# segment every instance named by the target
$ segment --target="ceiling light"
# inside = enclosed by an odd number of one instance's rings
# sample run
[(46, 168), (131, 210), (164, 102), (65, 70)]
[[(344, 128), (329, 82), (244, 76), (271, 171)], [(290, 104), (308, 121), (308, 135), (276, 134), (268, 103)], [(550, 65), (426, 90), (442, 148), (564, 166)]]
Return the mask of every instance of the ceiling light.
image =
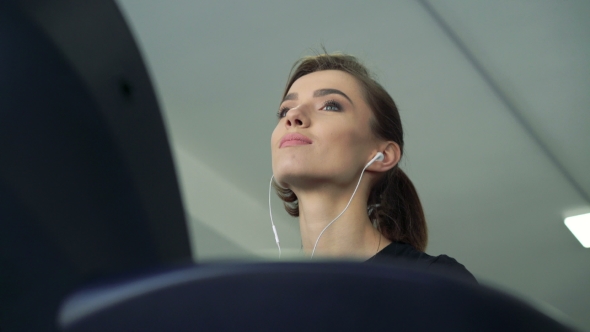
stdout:
[(565, 218), (564, 223), (585, 248), (590, 248), (590, 213), (585, 213), (587, 214), (583, 214)]

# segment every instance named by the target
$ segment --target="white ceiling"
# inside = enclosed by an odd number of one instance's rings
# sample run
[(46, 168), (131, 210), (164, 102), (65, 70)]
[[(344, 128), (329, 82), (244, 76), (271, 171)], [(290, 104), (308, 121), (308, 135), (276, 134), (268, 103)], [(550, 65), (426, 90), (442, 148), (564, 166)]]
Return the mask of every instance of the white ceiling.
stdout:
[[(277, 254), (268, 216), (268, 183), (271, 173), (269, 143), (279, 99), (293, 61), (323, 44), (330, 51), (341, 51), (359, 56), (376, 74), (398, 104), (406, 134), (406, 153), (401, 164), (416, 186), (422, 198), (430, 228), (429, 254), (448, 254), (464, 264), (481, 281), (549, 305), (571, 317), (576, 325), (590, 331), (590, 249), (584, 249), (563, 224), (563, 217), (578, 210), (590, 211), (590, 19), (590, 2), (584, 0), (556, 1), (374, 1), (370, 2), (350, 1), (188, 1), (119, 0), (146, 60), (160, 100), (173, 145), (198, 259), (270, 257)], [(285, 214), (278, 199), (273, 198), (273, 210), (282, 243), (296, 255), (300, 246), (297, 222)]]

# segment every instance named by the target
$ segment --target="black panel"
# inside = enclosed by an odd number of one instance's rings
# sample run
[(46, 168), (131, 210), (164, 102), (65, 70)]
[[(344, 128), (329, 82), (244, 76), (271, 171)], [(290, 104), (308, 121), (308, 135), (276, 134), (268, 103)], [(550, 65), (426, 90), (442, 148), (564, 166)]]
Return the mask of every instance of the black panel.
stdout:
[(113, 1), (0, 1), (0, 330), (47, 330), (53, 327), (58, 304), (66, 293), (79, 285), (102, 277), (190, 259), (190, 251), (181, 201), (168, 142), (155, 96), (141, 58), (123, 19)]

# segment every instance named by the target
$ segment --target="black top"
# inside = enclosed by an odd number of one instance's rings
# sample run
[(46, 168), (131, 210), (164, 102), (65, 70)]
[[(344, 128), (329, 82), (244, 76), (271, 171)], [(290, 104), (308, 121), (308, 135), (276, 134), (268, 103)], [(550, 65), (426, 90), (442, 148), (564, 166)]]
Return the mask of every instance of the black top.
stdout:
[(365, 262), (371, 263), (394, 263), (399, 266), (438, 274), (442, 274), (454, 278), (473, 283), (478, 283), (475, 278), (465, 267), (454, 259), (446, 255), (432, 256), (417, 250), (409, 244), (394, 241)]

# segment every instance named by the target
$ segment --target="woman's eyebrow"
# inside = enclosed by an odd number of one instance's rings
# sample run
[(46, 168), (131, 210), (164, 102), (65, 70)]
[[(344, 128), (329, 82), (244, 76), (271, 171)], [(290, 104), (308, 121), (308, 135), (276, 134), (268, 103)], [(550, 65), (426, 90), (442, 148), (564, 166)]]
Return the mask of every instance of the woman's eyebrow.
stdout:
[[(315, 91), (313, 95), (313, 97), (320, 97), (332, 94), (337, 94), (341, 95), (347, 99), (353, 106), (354, 104), (352, 101), (346, 94), (339, 90), (335, 89), (325, 88), (327, 89), (320, 89)], [(298, 93), (289, 93), (283, 98), (283, 102), (289, 100), (297, 100), (298, 98)]]
[(353, 105), (354, 105), (352, 101), (346, 94), (339, 90), (335, 89), (331, 89), (327, 88), (329, 89), (320, 89), (315, 91), (313, 95), (314, 97), (318, 97), (325, 96), (331, 94), (337, 94), (341, 95), (347, 99)]
[(290, 93), (288, 94), (283, 98), (283, 102), (289, 100), (297, 100), (298, 98), (298, 93)]

